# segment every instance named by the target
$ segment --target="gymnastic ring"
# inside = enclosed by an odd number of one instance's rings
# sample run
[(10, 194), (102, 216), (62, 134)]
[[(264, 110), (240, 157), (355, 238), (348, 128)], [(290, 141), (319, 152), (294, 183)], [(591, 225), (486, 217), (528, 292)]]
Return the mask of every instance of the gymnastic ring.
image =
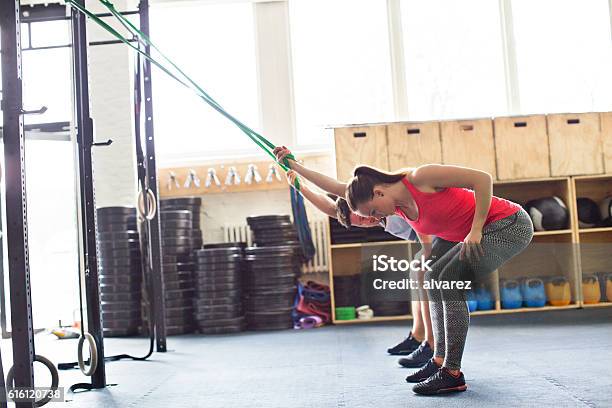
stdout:
[(155, 197), (151, 189), (147, 189), (148, 204), (148, 208), (146, 214), (144, 208), (144, 196), (141, 190), (139, 193), (138, 198), (138, 211), (140, 216), (148, 220), (153, 219), (157, 211), (157, 205)]
[[(95, 371), (97, 367), (98, 360), (97, 347), (94, 337), (90, 334), (86, 332), (79, 338), (78, 349), (78, 361), (79, 367), (82, 373), (86, 376), (92, 376)], [(85, 340), (87, 340), (89, 346), (90, 356), (90, 364), (87, 370), (85, 368), (85, 364), (83, 356), (83, 349)]]
[[(39, 400), (34, 401), (34, 406), (39, 407), (44, 405), (48, 403), (52, 399), (53, 395), (53, 391), (58, 389), (59, 383), (59, 374), (57, 369), (51, 361), (44, 357), (40, 355), (34, 355), (34, 361), (40, 362), (48, 368), (50, 372), (52, 377), (50, 390), (48, 394), (44, 397)], [(7, 390), (14, 388), (14, 366), (11, 366), (7, 374), (6, 382)]]

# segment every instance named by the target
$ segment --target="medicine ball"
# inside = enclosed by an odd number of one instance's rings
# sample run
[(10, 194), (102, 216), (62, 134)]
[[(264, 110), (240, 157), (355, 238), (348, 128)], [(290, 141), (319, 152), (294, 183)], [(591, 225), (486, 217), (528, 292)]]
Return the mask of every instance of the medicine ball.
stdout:
[(612, 196), (608, 196), (599, 205), (601, 218), (602, 220), (600, 224), (601, 227), (612, 227)]
[(578, 217), (579, 223), (580, 228), (592, 228), (598, 225), (601, 221), (600, 210), (596, 202), (589, 198), (585, 197), (579, 197), (577, 200)]
[(569, 213), (565, 204), (558, 196), (554, 196), (531, 200), (525, 204), (525, 209), (529, 214), (533, 222), (535, 230), (539, 231), (556, 230), (565, 229), (568, 227)]

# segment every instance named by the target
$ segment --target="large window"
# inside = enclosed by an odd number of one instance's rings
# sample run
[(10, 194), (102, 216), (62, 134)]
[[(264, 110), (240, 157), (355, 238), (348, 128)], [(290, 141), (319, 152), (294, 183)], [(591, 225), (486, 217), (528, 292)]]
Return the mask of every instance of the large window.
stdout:
[(536, 112), (540, 113), (588, 111), (612, 111), (612, 45), (610, 29), (610, 12), (607, 0), (541, 0), (537, 1), (521, 0), (512, 0), (512, 7), (518, 67), (518, 78), (521, 109), (524, 113)]
[(401, 7), (408, 107), (410, 120), (429, 120), (500, 115), (506, 113), (506, 96), (499, 11), (498, 1), (484, 0), (458, 1), (438, 0), (419, 1), (412, 0), (402, 0)]
[[(154, 6), (151, 11), (151, 37), (158, 47), (199, 84), (228, 112), (253, 129), (258, 130), (260, 123), (252, 3), (231, 3), (227, 4), (178, 4)], [(187, 89), (183, 87), (157, 69), (153, 81), (154, 90), (156, 149), (162, 161), (193, 158), (204, 159), (212, 155), (222, 156), (239, 152), (252, 153), (256, 151), (256, 147), (239, 129)]]
[(291, 0), (290, 5), (290, 20), (292, 49), (293, 83), (295, 99), (297, 142), (301, 146), (321, 144), (331, 145), (333, 139), (325, 127), (329, 125), (385, 121), (393, 119), (394, 112), (386, 2), (379, 0)]

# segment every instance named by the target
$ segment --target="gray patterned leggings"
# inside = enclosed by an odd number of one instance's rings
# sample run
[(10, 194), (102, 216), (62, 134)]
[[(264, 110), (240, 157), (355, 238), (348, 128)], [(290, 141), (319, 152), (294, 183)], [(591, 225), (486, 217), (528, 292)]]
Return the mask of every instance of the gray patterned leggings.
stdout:
[[(431, 271), (425, 272), (424, 280), (449, 281), (478, 280), (495, 270), (527, 247), (533, 236), (533, 226), (529, 215), (522, 209), (517, 213), (484, 226), (481, 244), (485, 255), (474, 261), (459, 260), (462, 243), (455, 244), (431, 266)], [(430, 310), (435, 341), (434, 356), (444, 358), (444, 366), (452, 370), (460, 369), (469, 323), (469, 312), (466, 301), (464, 290), (429, 289)]]

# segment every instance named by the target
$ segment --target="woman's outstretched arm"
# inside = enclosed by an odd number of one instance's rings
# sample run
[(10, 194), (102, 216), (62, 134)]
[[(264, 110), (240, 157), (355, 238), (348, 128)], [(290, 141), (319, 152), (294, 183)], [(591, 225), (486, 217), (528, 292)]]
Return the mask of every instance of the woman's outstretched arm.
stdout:
[[(323, 174), (307, 168), (294, 160), (288, 159), (291, 168), (304, 178), (308, 180), (321, 189), (325, 191), (340, 197), (344, 197), (346, 188), (346, 183), (339, 182), (339, 181)], [(285, 146), (275, 147), (274, 152), (278, 161), (282, 162), (287, 155), (291, 153)]]

